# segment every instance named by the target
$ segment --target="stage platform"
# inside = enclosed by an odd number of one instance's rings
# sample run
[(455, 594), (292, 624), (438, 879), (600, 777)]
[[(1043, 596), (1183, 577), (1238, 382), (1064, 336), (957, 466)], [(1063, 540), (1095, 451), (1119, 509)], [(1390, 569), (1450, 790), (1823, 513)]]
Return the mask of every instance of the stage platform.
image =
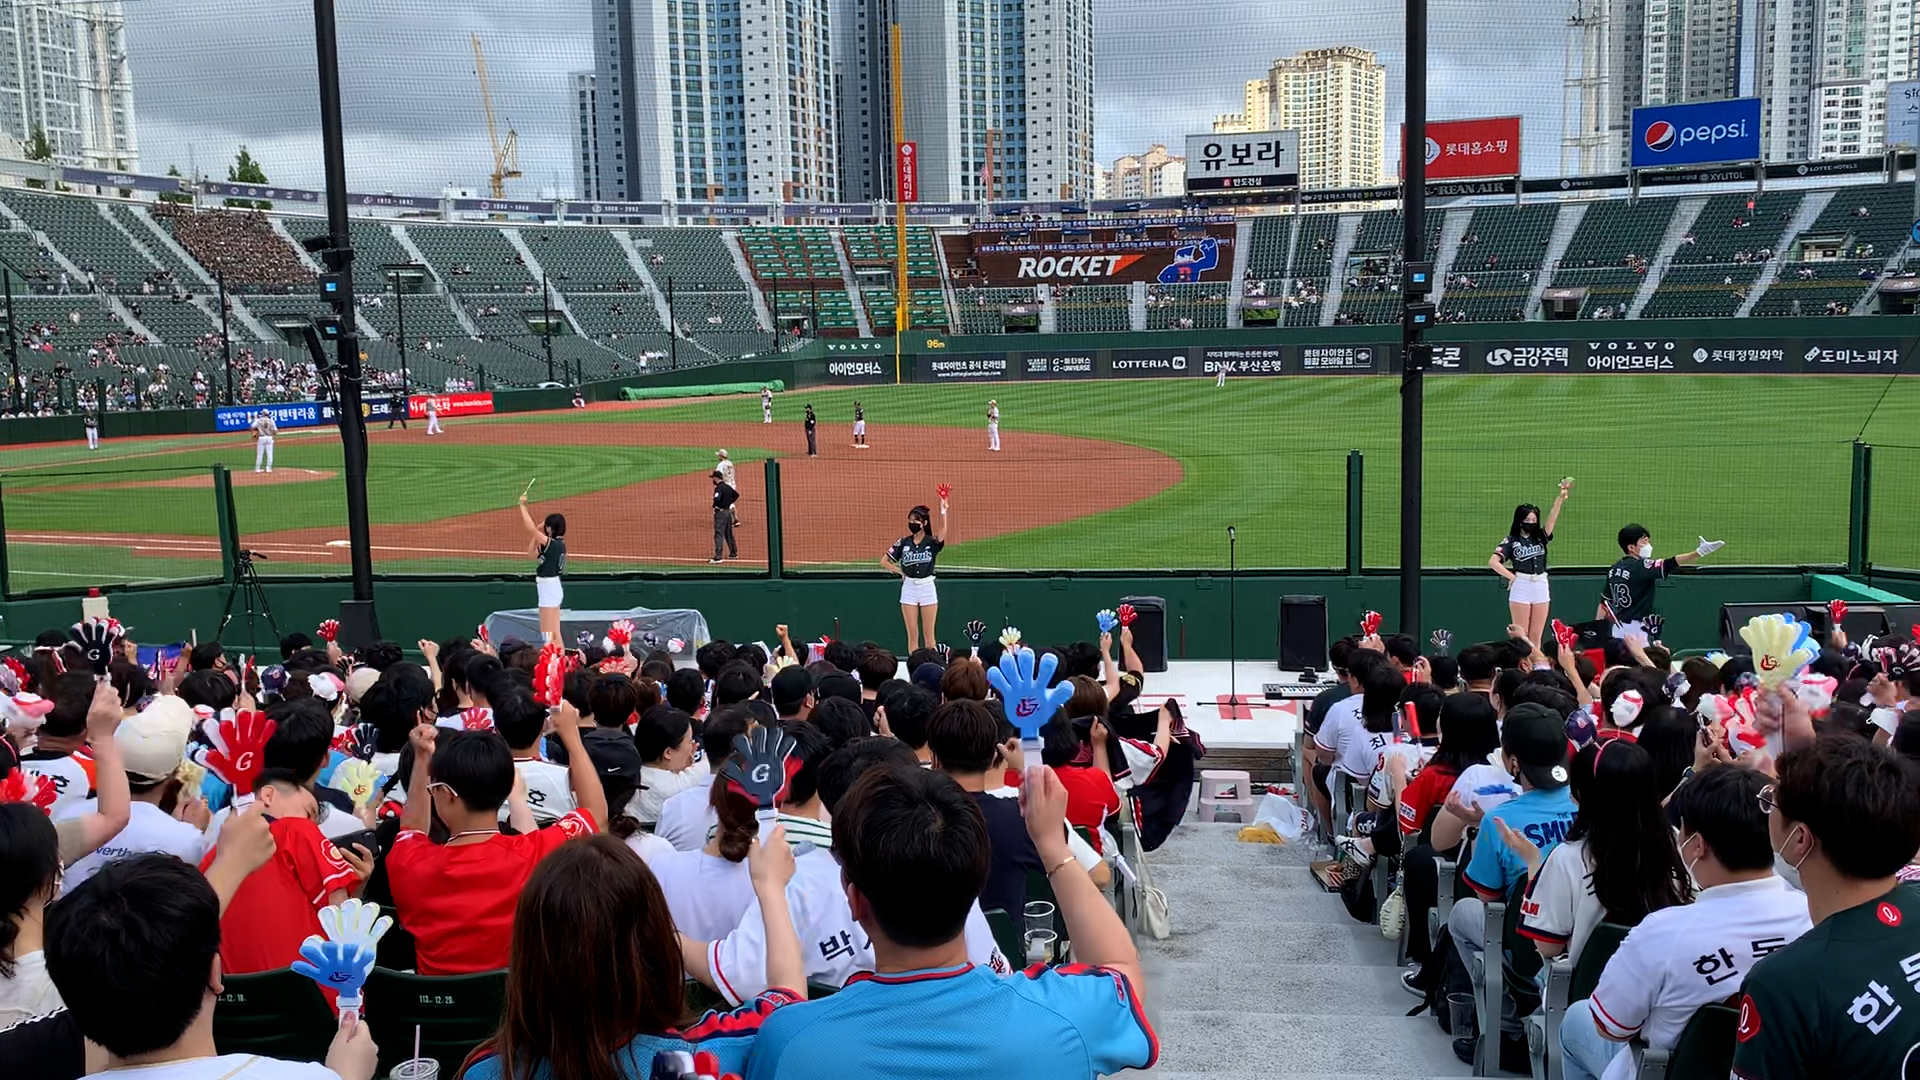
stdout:
[[(1280, 672), (1271, 661), (1172, 661), (1167, 672), (1146, 674), (1139, 710), (1151, 708), (1170, 698), (1178, 702), (1188, 725), (1197, 732), (1211, 750), (1292, 751), (1306, 703), (1330, 681), (1304, 685), (1297, 672)], [(1268, 698), (1265, 691), (1269, 684), (1280, 684), (1284, 698)], [(1228, 706), (1230, 687), (1238, 698), (1237, 706)]]

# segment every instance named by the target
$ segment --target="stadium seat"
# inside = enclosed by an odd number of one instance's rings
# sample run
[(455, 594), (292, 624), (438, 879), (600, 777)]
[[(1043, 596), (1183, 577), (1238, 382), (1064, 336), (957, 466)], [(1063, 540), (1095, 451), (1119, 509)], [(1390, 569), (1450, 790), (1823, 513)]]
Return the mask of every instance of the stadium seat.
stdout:
[(250, 1054), (298, 1061), (323, 1062), (338, 1025), (333, 1011), (313, 980), (287, 969), (251, 974), (222, 976), (222, 991), (217, 995), (212, 1029), (217, 1050), (222, 1054)]
[(1563, 956), (1548, 962), (1543, 1012), (1526, 1018), (1529, 1043), (1535, 1062), (1535, 1080), (1559, 1080), (1563, 1074), (1558, 1030), (1569, 1005), (1591, 996), (1608, 961), (1618, 949), (1631, 928), (1616, 923), (1602, 922), (1591, 931), (1576, 962)]
[(362, 990), (366, 1003), (364, 1013), (380, 1050), (378, 1070), (383, 1075), (411, 1056), (417, 1026), (421, 1056), (438, 1060), (443, 1075), (453, 1077), (469, 1053), (498, 1029), (503, 1006), (506, 974), (504, 970), (445, 977), (424, 976), (375, 967)]
[(1011, 914), (1002, 909), (985, 909), (984, 914), (992, 931), (996, 944), (1009, 963), (1017, 967), (1024, 966), (1025, 958), (1024, 936), (1020, 925)]
[(1474, 955), (1463, 955), (1474, 991), (1478, 1032), (1473, 1068), (1474, 1076), (1492, 1076), (1499, 1072), (1499, 1051), (1501, 1036), (1502, 999), (1506, 989), (1506, 958), (1501, 956), (1502, 979), (1493, 979), (1487, 957), (1491, 954), (1505, 953), (1509, 908), (1515, 909), (1513, 919), (1517, 923), (1519, 902), (1525, 887), (1525, 880), (1515, 884), (1505, 900), (1488, 901), (1483, 906), (1483, 939), (1487, 944), (1487, 951)]
[(1637, 1038), (1630, 1043), (1636, 1080), (1688, 1080), (1695, 1077), (1720, 1077), (1730, 1074), (1739, 1016), (1738, 1009), (1730, 1005), (1717, 1003), (1701, 1007), (1687, 1023), (1676, 1046), (1671, 1050), (1651, 1048)]

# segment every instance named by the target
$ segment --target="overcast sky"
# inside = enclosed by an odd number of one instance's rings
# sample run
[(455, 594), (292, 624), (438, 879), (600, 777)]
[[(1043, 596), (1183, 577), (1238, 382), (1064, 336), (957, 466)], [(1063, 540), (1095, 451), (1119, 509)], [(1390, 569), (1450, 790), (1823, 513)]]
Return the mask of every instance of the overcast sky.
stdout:
[[(566, 74), (592, 65), (587, 0), (340, 0), (339, 14), (349, 171), (352, 190), (436, 193), (446, 184), (482, 188), (491, 163), (469, 34), (482, 38), (502, 138), (509, 120), (518, 132), (523, 180), (510, 182), (509, 195), (572, 189), (572, 121)], [(310, 4), (302, 0), (126, 0), (143, 172), (162, 172), (170, 165), (222, 178), (237, 146), (245, 143), (277, 184), (322, 186)], [(1103, 162), (1161, 141), (1179, 152), (1183, 135), (1206, 131), (1214, 114), (1240, 111), (1244, 80), (1262, 75), (1273, 59), (1305, 49), (1350, 44), (1378, 51), (1389, 75), (1388, 131), (1395, 131), (1402, 111), (1402, 4), (1376, 0), (1203, 0), (1096, 0), (1096, 152)], [(1432, 0), (1430, 118), (1523, 114), (1527, 173), (1546, 176), (1558, 170), (1565, 4), (1482, 0)]]

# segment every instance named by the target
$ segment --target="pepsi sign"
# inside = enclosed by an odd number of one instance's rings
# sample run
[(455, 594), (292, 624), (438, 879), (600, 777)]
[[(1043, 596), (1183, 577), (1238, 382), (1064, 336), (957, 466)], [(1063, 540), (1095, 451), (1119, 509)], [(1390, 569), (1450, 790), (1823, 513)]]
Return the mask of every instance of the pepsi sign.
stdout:
[(1760, 100), (1754, 97), (1721, 101), (1646, 107), (1633, 109), (1631, 168), (1641, 169), (1753, 160), (1760, 158)]

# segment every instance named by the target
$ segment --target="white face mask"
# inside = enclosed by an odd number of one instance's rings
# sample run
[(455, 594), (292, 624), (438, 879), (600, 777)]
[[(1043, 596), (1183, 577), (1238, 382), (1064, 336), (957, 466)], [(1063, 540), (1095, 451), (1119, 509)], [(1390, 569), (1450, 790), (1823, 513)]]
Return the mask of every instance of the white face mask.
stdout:
[(1643, 559), (1650, 559), (1653, 554), (1653, 549), (1650, 543), (1642, 543), (1637, 550), (1638, 556)]
[[(1799, 865), (1787, 861), (1779, 849), (1775, 849), (1773, 860), (1775, 873), (1796, 890), (1804, 892)], [(1797, 824), (1788, 833), (1782, 844), (1783, 848), (1792, 842), (1794, 832), (1805, 827)], [(1807, 855), (1803, 854), (1801, 864), (1806, 860)]]
[(1696, 894), (1703, 890), (1694, 872), (1694, 867), (1705, 855), (1698, 856), (1689, 862), (1686, 858), (1683, 849), (1688, 841), (1693, 838), (1684, 835), (1676, 829), (1677, 849), (1680, 853), (1688, 878), (1689, 883)]

